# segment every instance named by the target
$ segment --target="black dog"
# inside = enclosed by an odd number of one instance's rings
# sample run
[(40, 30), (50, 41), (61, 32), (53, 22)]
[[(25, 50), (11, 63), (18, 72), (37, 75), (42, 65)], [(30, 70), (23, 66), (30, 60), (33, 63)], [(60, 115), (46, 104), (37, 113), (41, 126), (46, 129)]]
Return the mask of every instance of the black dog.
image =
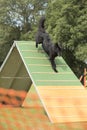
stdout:
[(38, 47), (38, 44), (42, 44), (42, 46), (45, 52), (48, 54), (50, 62), (51, 62), (52, 67), (55, 72), (59, 72), (56, 70), (55, 57), (62, 55), (61, 54), (62, 50), (60, 46), (57, 44), (59, 43), (53, 44), (48, 33), (46, 33), (44, 25), (45, 19), (45, 17), (42, 17), (40, 20), (39, 24), (39, 28), (36, 36), (36, 47)]
[(45, 19), (44, 15), (43, 18), (42, 16), (39, 22), (38, 30), (36, 36), (36, 47), (38, 47), (38, 44), (42, 44), (43, 42), (43, 35), (45, 32), (46, 34), (44, 25)]
[(56, 44), (52, 43), (52, 41), (50, 39), (48, 34), (44, 34), (43, 38), (44, 36), (42, 46), (45, 52), (48, 54), (50, 62), (51, 62), (52, 67), (55, 72), (59, 72), (56, 70), (55, 57), (60, 56), (61, 56), (62, 50), (60, 46), (59, 47), (58, 43), (54, 43)]

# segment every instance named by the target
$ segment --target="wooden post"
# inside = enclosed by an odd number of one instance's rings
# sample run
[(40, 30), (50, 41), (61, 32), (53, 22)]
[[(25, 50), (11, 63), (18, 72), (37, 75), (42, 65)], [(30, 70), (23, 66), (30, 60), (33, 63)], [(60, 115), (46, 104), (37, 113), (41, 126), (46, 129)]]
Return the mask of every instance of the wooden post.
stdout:
[(84, 87), (86, 87), (86, 68), (84, 68)]

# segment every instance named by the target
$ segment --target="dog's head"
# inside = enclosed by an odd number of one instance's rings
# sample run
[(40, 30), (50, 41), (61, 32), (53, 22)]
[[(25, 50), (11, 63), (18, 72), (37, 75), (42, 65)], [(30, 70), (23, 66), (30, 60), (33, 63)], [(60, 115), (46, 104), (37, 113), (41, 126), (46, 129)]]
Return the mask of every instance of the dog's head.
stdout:
[(58, 56), (62, 56), (62, 47), (57, 43), (55, 43), (56, 51)]

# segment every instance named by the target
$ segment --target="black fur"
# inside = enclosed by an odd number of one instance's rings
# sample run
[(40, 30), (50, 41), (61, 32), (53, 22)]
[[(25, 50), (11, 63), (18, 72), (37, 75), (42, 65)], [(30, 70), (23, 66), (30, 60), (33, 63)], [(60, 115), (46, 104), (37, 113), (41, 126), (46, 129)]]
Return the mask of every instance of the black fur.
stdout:
[(38, 31), (36, 37), (36, 47), (38, 47), (38, 44), (42, 44), (42, 46), (45, 52), (48, 54), (50, 62), (51, 62), (52, 67), (55, 72), (59, 72), (56, 70), (55, 57), (62, 55), (61, 54), (62, 50), (60, 46), (59, 46), (57, 42), (56, 44), (52, 43), (52, 42), (49, 35), (45, 30), (44, 24), (45, 20), (45, 17), (43, 17), (40, 19)]
[(45, 19), (44, 15), (43, 18), (42, 16), (39, 22), (38, 30), (36, 36), (36, 47), (38, 47), (38, 44), (42, 44), (43, 42), (43, 35), (45, 32), (46, 34), (44, 25)]

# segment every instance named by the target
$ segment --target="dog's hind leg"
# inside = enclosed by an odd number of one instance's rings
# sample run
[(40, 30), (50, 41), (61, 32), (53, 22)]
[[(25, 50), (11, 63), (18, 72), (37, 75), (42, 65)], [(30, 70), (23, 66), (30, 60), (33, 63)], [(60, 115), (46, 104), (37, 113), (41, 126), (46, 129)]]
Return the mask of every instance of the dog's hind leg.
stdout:
[(56, 68), (56, 65), (54, 59), (50, 59), (51, 64), (53, 69), (56, 73), (58, 72)]
[(38, 48), (38, 43), (36, 41), (36, 48)]

